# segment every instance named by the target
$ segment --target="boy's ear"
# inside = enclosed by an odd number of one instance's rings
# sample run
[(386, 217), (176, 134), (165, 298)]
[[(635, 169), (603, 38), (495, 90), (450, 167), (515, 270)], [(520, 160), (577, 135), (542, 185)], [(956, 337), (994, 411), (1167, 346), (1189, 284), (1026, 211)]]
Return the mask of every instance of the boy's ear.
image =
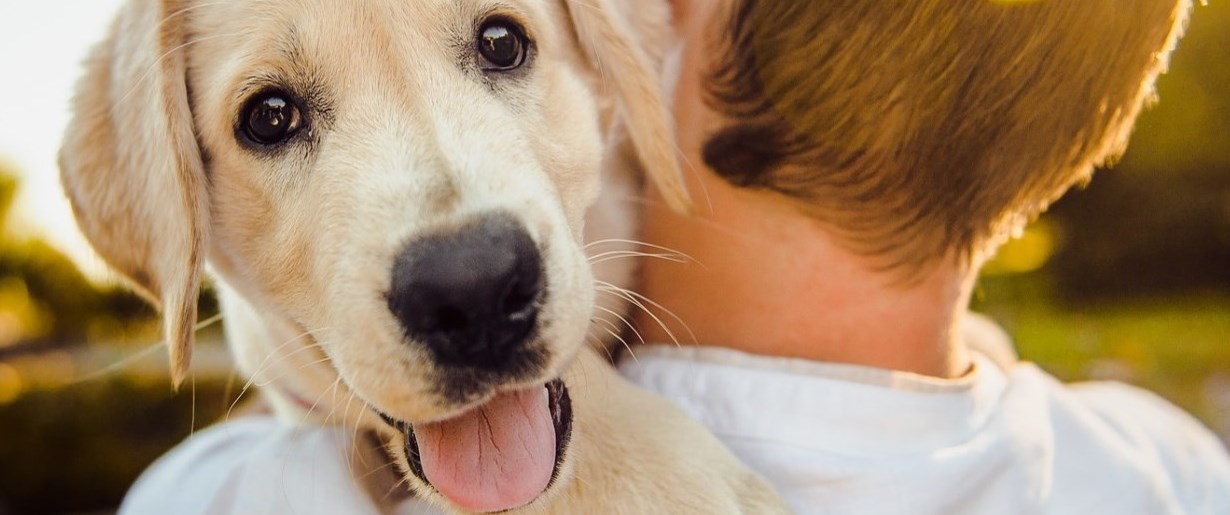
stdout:
[(194, 131), (186, 84), (185, 61), (185, 0), (129, 0), (111, 27), (108, 38), (92, 50), (72, 104), (72, 114), (60, 153), (61, 180), (83, 233), (106, 262), (127, 277), (139, 293), (158, 306), (164, 319), (164, 334), (169, 347), (172, 380), (178, 388), (190, 365), (208, 215), (203, 165)]
[(630, 138), (646, 174), (658, 189), (666, 202), (673, 210), (684, 212), (689, 211), (693, 205), (686, 188), (677, 156), (672, 115), (665, 101), (660, 78), (649, 56), (630, 27), (629, 22), (613, 4), (614, 0), (565, 0), (582, 51), (601, 73), (601, 77), (613, 88)]

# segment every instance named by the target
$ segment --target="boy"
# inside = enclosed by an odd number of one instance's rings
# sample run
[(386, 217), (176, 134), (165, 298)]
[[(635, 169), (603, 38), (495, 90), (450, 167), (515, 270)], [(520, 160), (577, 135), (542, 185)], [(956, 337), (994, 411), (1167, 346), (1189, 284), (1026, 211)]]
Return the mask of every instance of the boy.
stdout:
[[(675, 6), (685, 41), (676, 101), (680, 149), (696, 170), (690, 184), (703, 213), (690, 218), (650, 203), (643, 239), (693, 257), (689, 264), (649, 259), (644, 265), (643, 293), (687, 323), (700, 347), (642, 346), (621, 364), (625, 376), (682, 404), (748, 463), (769, 479), (800, 513), (1230, 513), (1230, 460), (1221, 444), (1192, 418), (1151, 394), (1120, 384), (1063, 385), (1031, 365), (1015, 362), (1003, 332), (965, 311), (978, 270), (1008, 236), (1125, 147), (1128, 132), (1177, 40), (1191, 4), (1186, 0), (1080, 1), (929, 0), (913, 2), (754, 0), (682, 1)], [(656, 342), (687, 333), (641, 315), (641, 333)]]

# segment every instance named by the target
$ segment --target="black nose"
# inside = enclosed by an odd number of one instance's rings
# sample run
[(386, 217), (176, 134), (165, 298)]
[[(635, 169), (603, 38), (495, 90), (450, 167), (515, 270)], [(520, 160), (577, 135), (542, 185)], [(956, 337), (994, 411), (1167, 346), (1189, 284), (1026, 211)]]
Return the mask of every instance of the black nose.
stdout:
[(446, 365), (491, 368), (499, 367), (514, 351), (523, 347), (536, 322), (539, 301), (545, 287), (540, 253), (523, 226), (508, 215), (491, 215), (457, 231), (437, 234), (410, 242), (397, 258), (393, 267), (388, 305), (411, 340), (423, 342), (433, 351), (438, 362)]

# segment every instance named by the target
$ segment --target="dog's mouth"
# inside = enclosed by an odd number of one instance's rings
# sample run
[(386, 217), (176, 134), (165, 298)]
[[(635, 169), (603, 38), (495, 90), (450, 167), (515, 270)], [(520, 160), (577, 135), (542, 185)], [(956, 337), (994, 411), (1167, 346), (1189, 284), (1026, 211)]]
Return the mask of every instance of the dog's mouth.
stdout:
[(394, 419), (378, 411), (384, 421), (404, 435), (406, 456), (412, 473), (461, 508), (475, 512), (491, 512), (508, 510), (529, 504), (549, 488), (559, 472), (571, 433), (572, 413), (568, 391), (562, 380), (556, 379), (538, 388), (500, 393), (486, 402), (450, 419), (431, 423), (413, 424)]

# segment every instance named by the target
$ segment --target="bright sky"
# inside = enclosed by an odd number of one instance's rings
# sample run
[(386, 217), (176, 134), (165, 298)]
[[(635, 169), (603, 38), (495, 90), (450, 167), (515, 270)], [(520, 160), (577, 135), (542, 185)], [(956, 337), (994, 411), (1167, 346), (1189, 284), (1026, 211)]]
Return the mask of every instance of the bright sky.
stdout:
[(99, 265), (78, 233), (70, 211), (59, 186), (56, 155), (61, 135), (68, 118), (68, 104), (72, 89), (82, 70), (80, 64), (90, 46), (102, 38), (121, 0), (0, 0), (0, 160), (12, 164), (23, 177), (11, 227), (3, 229), (21, 234), (38, 234), (65, 251), (96, 276)]

